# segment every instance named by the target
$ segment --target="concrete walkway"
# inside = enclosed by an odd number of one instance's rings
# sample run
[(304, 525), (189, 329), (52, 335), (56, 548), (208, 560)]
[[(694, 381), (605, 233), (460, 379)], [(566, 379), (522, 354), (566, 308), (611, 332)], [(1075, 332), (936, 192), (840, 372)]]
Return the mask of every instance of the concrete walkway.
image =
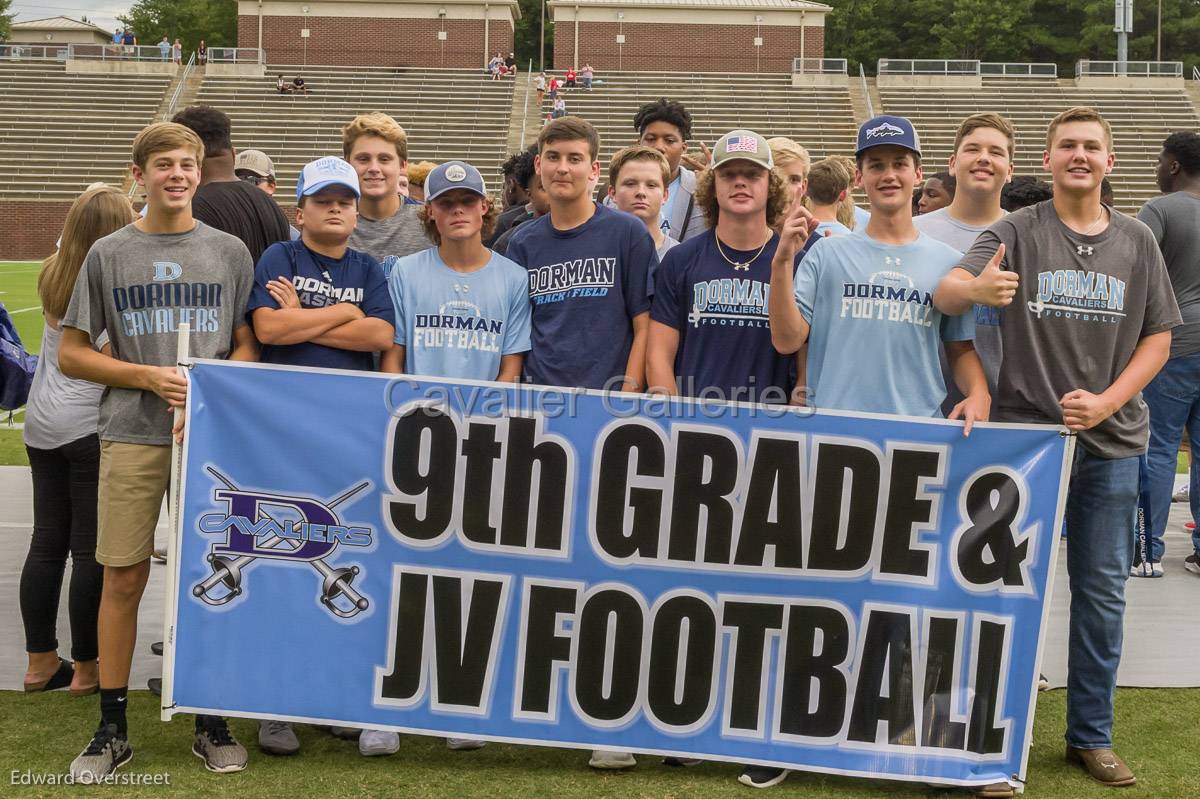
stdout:
[[(1127, 588), (1128, 605), (1124, 654), (1118, 677), (1121, 687), (1200, 687), (1200, 626), (1195, 619), (1200, 601), (1200, 577), (1184, 570), (1183, 559), (1191, 552), (1190, 540), (1181, 527), (1188, 517), (1186, 502), (1173, 504), (1166, 542), (1165, 577), (1161, 579), (1130, 579)], [(28, 468), (0, 465), (0, 540), (11, 556), (0, 564), (0, 607), (6, 608), (0, 616), (0, 690), (20, 690), (25, 667), (24, 638), (18, 602), (18, 585), (32, 524), (32, 497)], [(161, 659), (150, 654), (149, 644), (162, 639), (165, 566), (155, 563), (139, 616), (139, 635), (130, 684), (134, 688), (144, 688), (148, 678), (160, 675)], [(1054, 687), (1065, 685), (1068, 606), (1065, 543), (1059, 554), (1043, 670)], [(69, 655), (69, 629), (65, 597), (60, 604), (59, 628), (60, 654)], [(165, 540), (165, 527), (159, 525), (158, 540)]]

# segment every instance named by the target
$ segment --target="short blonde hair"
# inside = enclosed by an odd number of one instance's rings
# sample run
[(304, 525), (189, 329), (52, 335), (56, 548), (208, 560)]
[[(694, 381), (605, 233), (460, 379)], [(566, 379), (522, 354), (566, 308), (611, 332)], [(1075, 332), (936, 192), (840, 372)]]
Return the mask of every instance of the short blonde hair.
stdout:
[[(766, 170), (768, 175), (768, 200), (766, 208), (766, 222), (770, 228), (777, 229), (792, 199), (792, 193), (786, 185), (784, 180), (775, 169)], [(720, 211), (715, 191), (715, 169), (707, 169), (698, 174), (695, 195), (696, 202), (702, 209), (708, 227), (715, 229), (718, 223)]]
[(204, 156), (204, 144), (196, 133), (189, 128), (175, 122), (159, 122), (147, 126), (140, 131), (135, 138), (132, 149), (132, 163), (140, 169), (145, 169), (152, 155), (180, 148), (192, 150), (195, 154), (198, 168), (202, 164)]
[(1015, 154), (1015, 130), (1011, 122), (1006, 118), (998, 114), (990, 113), (980, 113), (969, 116), (960, 124), (954, 141), (953, 150), (956, 154), (964, 138), (976, 130), (988, 128), (997, 130), (1006, 137), (1008, 144), (1008, 154), (1011, 162)]
[(768, 146), (770, 147), (775, 167), (782, 167), (790, 163), (799, 162), (803, 164), (803, 172), (806, 178), (810, 170), (811, 160), (809, 152), (802, 146), (793, 140), (785, 137), (774, 137), (767, 140)]
[(671, 182), (669, 165), (666, 159), (658, 150), (642, 145), (633, 145), (622, 149), (616, 152), (611, 159), (609, 169), (609, 186), (615, 188), (622, 168), (630, 163), (640, 161), (652, 162), (661, 168), (664, 188), (668, 186)]
[(408, 165), (407, 176), (410, 187), (415, 186), (423, 188), (428, 174), (438, 165), (428, 160)]
[(357, 116), (342, 128), (343, 157), (349, 160), (355, 141), (364, 136), (373, 136), (381, 138), (395, 146), (399, 160), (404, 161), (408, 160), (407, 134), (394, 118), (382, 112), (372, 112)]
[(1046, 147), (1049, 151), (1053, 145), (1054, 136), (1059, 126), (1067, 123), (1078, 122), (1097, 122), (1104, 131), (1106, 143), (1109, 150), (1113, 150), (1113, 140), (1111, 126), (1096, 108), (1079, 106), (1069, 109), (1059, 114), (1049, 123), (1046, 136)]
[[(418, 210), (418, 216), (427, 237), (435, 246), (439, 246), (442, 242), (440, 233), (437, 228), (436, 222), (431, 218), (429, 211), (430, 203), (424, 203)], [(499, 205), (489, 198), (485, 198), (489, 203), (489, 207), (482, 220), (481, 239), (486, 240), (491, 236), (495, 229), (500, 213)]]

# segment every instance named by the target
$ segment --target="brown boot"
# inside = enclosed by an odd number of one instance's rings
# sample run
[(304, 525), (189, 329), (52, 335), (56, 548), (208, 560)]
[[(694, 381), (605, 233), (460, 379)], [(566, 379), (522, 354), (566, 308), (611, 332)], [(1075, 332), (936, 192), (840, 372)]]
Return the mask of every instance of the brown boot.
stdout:
[(1136, 778), (1133, 773), (1111, 749), (1093, 749), (1089, 750), (1066, 747), (1066, 761), (1083, 767), (1094, 780), (1111, 787), (1127, 786), (1135, 784)]
[(1015, 790), (1008, 782), (999, 782), (983, 786), (976, 786), (971, 789), (973, 795), (982, 799), (1007, 799), (1015, 796)]

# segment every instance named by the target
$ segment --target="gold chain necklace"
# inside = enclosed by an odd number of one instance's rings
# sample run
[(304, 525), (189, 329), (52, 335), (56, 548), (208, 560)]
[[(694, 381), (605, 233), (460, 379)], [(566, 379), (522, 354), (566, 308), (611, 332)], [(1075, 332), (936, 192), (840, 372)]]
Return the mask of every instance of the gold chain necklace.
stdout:
[(750, 266), (762, 253), (765, 249), (766, 245), (772, 240), (773, 234), (769, 235), (757, 252), (747, 261), (743, 262), (733, 260), (726, 255), (724, 251), (719, 237), (714, 228), (714, 239), (716, 243), (718, 251), (724, 260), (732, 266), (735, 271), (749, 271)]

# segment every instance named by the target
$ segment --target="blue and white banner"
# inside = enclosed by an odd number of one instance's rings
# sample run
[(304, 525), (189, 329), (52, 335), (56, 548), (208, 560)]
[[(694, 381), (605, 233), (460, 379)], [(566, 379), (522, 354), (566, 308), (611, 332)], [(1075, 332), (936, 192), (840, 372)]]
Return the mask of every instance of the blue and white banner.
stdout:
[(845, 774), (961, 784), (1023, 780), (1071, 448), (1060, 427), (983, 424), (966, 440), (958, 423), (625, 395), (201, 361), (192, 367), (169, 625), (164, 713), (203, 712), (554, 746), (632, 750)]

